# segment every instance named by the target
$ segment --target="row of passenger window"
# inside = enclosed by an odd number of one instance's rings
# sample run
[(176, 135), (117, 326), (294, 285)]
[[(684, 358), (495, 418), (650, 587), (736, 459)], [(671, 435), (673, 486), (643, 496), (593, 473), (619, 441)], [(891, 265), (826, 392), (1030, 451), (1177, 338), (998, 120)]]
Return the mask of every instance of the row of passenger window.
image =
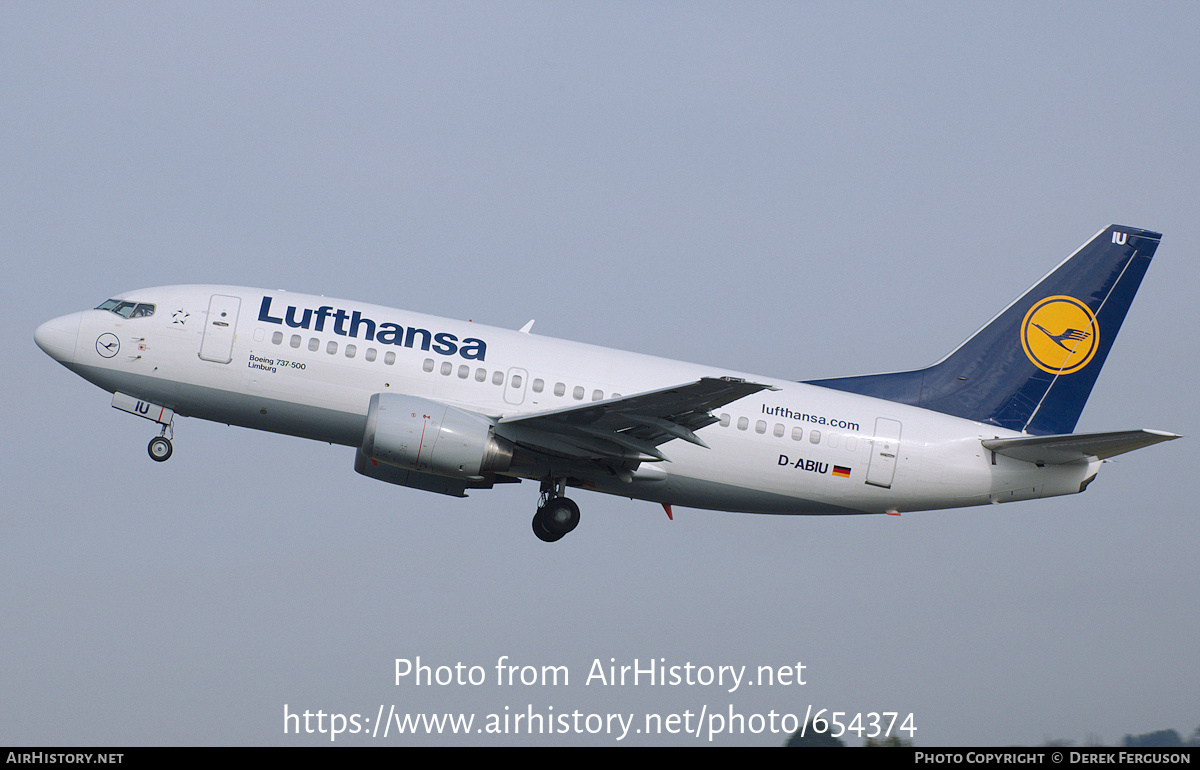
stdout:
[[(457, 366), (457, 375), (459, 379), (466, 380), (472, 376), (471, 367), (465, 364)], [(455, 371), (455, 365), (448, 361), (442, 361), (440, 368), (440, 373), (445, 376), (451, 376)], [(480, 367), (474, 370), (474, 380), (478, 382), (486, 382), (489, 378), (487, 369)], [(497, 370), (491, 373), (491, 381), (494, 385), (503, 386), (505, 379), (504, 371)], [(432, 372), (437, 368), (434, 359), (428, 358), (423, 361), (423, 372)], [(520, 388), (523, 381), (520, 375), (514, 374), (509, 385), (514, 388)]]
[[(348, 342), (342, 349), (344, 355), (348, 358), (355, 358), (357, 354), (357, 345)], [(336, 340), (328, 340), (325, 346), (326, 353), (330, 355), (337, 355), (340, 346)], [(307, 347), (309, 351), (316, 352), (321, 349), (321, 341), (314, 336), (308, 339)], [(303, 345), (302, 335), (294, 334), (290, 338), (289, 343), (290, 347), (298, 349)], [(376, 348), (370, 347), (365, 350), (364, 356), (367, 361), (377, 361), (378, 354)], [(280, 331), (274, 331), (271, 342), (276, 345), (282, 345), (284, 341), (284, 334)], [(383, 360), (386, 365), (393, 365), (396, 360), (395, 352), (387, 351), (384, 355)]]
[[(841, 435), (833, 432), (827, 434), (827, 444), (832, 448), (837, 448), (841, 442)], [(805, 437), (805, 429), (799, 426), (792, 427), (791, 436), (794, 441), (803, 441)], [(813, 444), (820, 444), (823, 434), (817, 429), (813, 429), (808, 432), (808, 441)], [(768, 423), (762, 419), (755, 422), (754, 429), (756, 433), (764, 435), (767, 431)], [(774, 437), (783, 438), (786, 432), (786, 427), (780, 423), (776, 423), (772, 430)], [(845, 450), (854, 451), (857, 441), (856, 437), (848, 435), (845, 439)], [(737, 429), (744, 431), (749, 429), (749, 419), (744, 416), (737, 419)], [(732, 419), (728, 413), (722, 413), (719, 418), (719, 424), (723, 427), (729, 427)]]
[[(450, 361), (443, 361), (439, 367), (433, 359), (428, 358), (423, 361), (423, 371), (430, 373), (438, 369), (443, 376), (450, 376), (457, 371), (457, 378), (465, 380), (472, 377), (471, 367), (462, 363), (456, 367)], [(535, 393), (543, 393), (546, 389), (546, 382), (541, 378), (533, 378), (530, 383), (531, 390)], [(582, 386), (573, 386), (570, 397), (578, 401), (583, 401), (588, 391)], [(496, 369), (490, 376), (492, 384), (500, 386), (505, 384), (505, 372)], [(517, 390), (523, 386), (524, 380), (521, 374), (513, 373), (509, 379), (509, 386)], [(561, 381), (553, 384), (552, 393), (558, 397), (565, 397), (568, 387)], [(489, 378), (488, 371), (481, 367), (474, 370), (473, 379), (478, 382), (486, 382)], [(593, 389), (591, 393), (591, 401), (604, 400), (605, 396), (601, 389)], [(620, 398), (620, 393), (612, 393), (611, 398)]]
[[(457, 368), (457, 377), (465, 381), (473, 376), (476, 382), (485, 383), (489, 378), (488, 370), (481, 367), (475, 368), (472, 376), (472, 367), (461, 363)], [(456, 372), (455, 364), (445, 360), (439, 365), (431, 358), (426, 358), (423, 362), (423, 370), (428, 373), (438, 369), (443, 376), (450, 376)], [(500, 370), (494, 370), (489, 377), (493, 385), (504, 386), (506, 377), (505, 373)], [(546, 383), (540, 378), (534, 378), (529, 385), (535, 394), (544, 392)], [(574, 400), (583, 401), (586, 395), (586, 389), (582, 386), (574, 386), (570, 395)], [(289, 347), (300, 349), (304, 343), (302, 335), (292, 334), (288, 341)], [(341, 348), (346, 358), (354, 358), (357, 354), (357, 346), (351, 342)], [(521, 388), (524, 380), (521, 374), (514, 373), (509, 379), (509, 386), (515, 389)], [(328, 340), (325, 345), (326, 352), (330, 355), (337, 355), (340, 346), (336, 340)], [(556, 382), (552, 391), (555, 396), (563, 398), (566, 394), (566, 383)], [(308, 351), (317, 352), (321, 349), (321, 341), (315, 337), (310, 337), (307, 344)], [(376, 348), (370, 347), (365, 350), (364, 356), (367, 361), (377, 361), (378, 354)], [(283, 345), (285, 336), (282, 331), (275, 331), (272, 336), (272, 344)], [(382, 359), (386, 365), (393, 365), (396, 360), (395, 352), (387, 351)], [(605, 398), (603, 391), (595, 388), (591, 394), (591, 401), (599, 401)], [(620, 398), (620, 393), (613, 393), (612, 398)]]
[[(501, 386), (505, 384), (505, 373), (499, 369), (490, 374), (492, 385)], [(464, 380), (472, 377), (471, 367), (461, 363), (457, 368), (457, 378)], [(490, 379), (486, 368), (479, 367), (474, 370), (474, 381), (482, 383)], [(544, 393), (546, 382), (540, 378), (536, 378), (529, 384), (534, 393)], [(449, 376), (455, 373), (455, 365), (445, 360), (440, 366), (440, 375)], [(574, 400), (581, 401), (585, 398), (586, 390), (583, 386), (573, 386), (571, 396)], [(523, 376), (515, 372), (509, 379), (509, 386), (515, 389), (522, 388)], [(564, 397), (566, 393), (566, 383), (556, 382), (551, 390), (556, 397)], [(357, 354), (357, 346), (349, 342), (342, 349), (346, 358), (354, 358)], [(822, 436), (820, 429), (812, 429), (807, 436), (811, 444), (819, 444)], [(423, 363), (423, 370), (429, 374), (439, 367), (432, 358), (426, 358)], [(339, 348), (338, 341), (328, 340), (325, 347), (328, 355), (336, 355)], [(289, 341), (290, 347), (298, 349), (303, 345), (302, 335), (292, 334)], [(792, 440), (803, 441), (806, 431), (801, 427), (797, 426), (792, 429)], [(827, 444), (834, 449), (841, 441), (838, 433), (828, 433)], [(318, 338), (313, 337), (308, 340), (308, 351), (319, 352), (321, 344)], [(781, 438), (785, 435), (786, 429), (782, 423), (776, 423), (773, 428), (773, 436)], [(755, 424), (755, 433), (766, 434), (768, 423), (759, 419)], [(749, 419), (744, 416), (737, 419), (737, 429), (744, 431), (749, 429)], [(375, 348), (367, 348), (364, 354), (366, 361), (376, 361), (378, 355)], [(284, 344), (284, 332), (274, 331), (271, 342), (276, 345)], [(718, 423), (723, 427), (729, 427), (732, 417), (727, 413), (721, 413)], [(386, 351), (383, 360), (386, 365), (393, 365), (397, 359), (394, 352)], [(605, 397), (601, 389), (593, 389), (591, 396), (591, 401), (602, 401)], [(853, 451), (856, 445), (856, 437), (846, 436), (846, 450)], [(611, 398), (620, 398), (620, 393), (613, 393)]]
[[(476, 382), (485, 383), (489, 378), (488, 370), (481, 367), (475, 368), (472, 376), (472, 367), (461, 363), (457, 368), (457, 378), (464, 380), (473, 377)], [(438, 369), (443, 376), (450, 376), (456, 372), (455, 364), (445, 360), (439, 365), (431, 358), (426, 358), (423, 362), (423, 370), (428, 373)], [(496, 370), (489, 376), (493, 385), (504, 386), (506, 377), (504, 371)], [(542, 393), (545, 389), (546, 383), (542, 378), (534, 378), (530, 384), (534, 393)], [(354, 358), (357, 354), (357, 346), (351, 342), (341, 348), (346, 358)], [(302, 336), (294, 333), (288, 340), (289, 347), (300, 349), (304, 343)], [(340, 346), (336, 340), (328, 340), (325, 345), (326, 354), (337, 355)], [(523, 378), (521, 374), (514, 373), (509, 379), (509, 386), (515, 389), (522, 388)], [(570, 394), (574, 400), (581, 401), (585, 398), (586, 390), (581, 386), (575, 386)], [(310, 337), (307, 344), (308, 351), (317, 352), (321, 349), (321, 341), (315, 337)], [(554, 396), (561, 397), (566, 396), (566, 383), (558, 382), (553, 385)], [(378, 354), (376, 348), (370, 347), (365, 350), (364, 356), (367, 361), (377, 361)], [(275, 331), (272, 336), (272, 344), (283, 345), (285, 337), (283, 331)], [(382, 359), (386, 365), (393, 365), (396, 360), (395, 352), (387, 351)], [(603, 391), (595, 388), (591, 394), (591, 401), (599, 401), (605, 398)], [(613, 393), (612, 398), (620, 398), (620, 393)]]

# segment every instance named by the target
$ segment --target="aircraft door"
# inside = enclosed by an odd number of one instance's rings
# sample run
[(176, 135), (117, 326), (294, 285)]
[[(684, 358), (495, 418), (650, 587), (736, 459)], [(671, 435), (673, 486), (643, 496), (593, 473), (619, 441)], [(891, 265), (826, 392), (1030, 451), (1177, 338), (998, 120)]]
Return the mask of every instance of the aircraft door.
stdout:
[(240, 297), (215, 294), (211, 296), (199, 357), (204, 360), (220, 363), (230, 363), (232, 359), (232, 351), (240, 306)]
[(901, 423), (896, 420), (881, 417), (876, 419), (874, 435), (865, 483), (890, 489), (893, 480), (901, 435)]
[(519, 405), (523, 403), (527, 386), (528, 373), (525, 369), (513, 367), (508, 370), (505, 382), (504, 395), (504, 399), (506, 403), (514, 405)]

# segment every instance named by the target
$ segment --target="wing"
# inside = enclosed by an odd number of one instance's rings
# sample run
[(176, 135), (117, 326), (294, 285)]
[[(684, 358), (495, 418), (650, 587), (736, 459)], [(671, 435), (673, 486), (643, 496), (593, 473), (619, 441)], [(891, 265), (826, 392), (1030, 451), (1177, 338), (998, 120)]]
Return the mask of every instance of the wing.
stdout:
[(663, 461), (669, 459), (657, 446), (673, 439), (680, 439), (707, 448), (694, 432), (717, 421), (710, 411), (760, 391), (777, 389), (772, 386), (730, 377), (705, 378), (691, 383), (560, 409), (501, 418), (496, 432), (512, 441), (547, 453), (575, 459), (610, 459), (644, 461)]
[(1104, 459), (1165, 441), (1182, 437), (1173, 433), (1145, 429), (1140, 430), (1104, 433), (1072, 434), (982, 440), (983, 446), (991, 451), (1021, 460), (1042, 464), (1062, 464), (1083, 460)]

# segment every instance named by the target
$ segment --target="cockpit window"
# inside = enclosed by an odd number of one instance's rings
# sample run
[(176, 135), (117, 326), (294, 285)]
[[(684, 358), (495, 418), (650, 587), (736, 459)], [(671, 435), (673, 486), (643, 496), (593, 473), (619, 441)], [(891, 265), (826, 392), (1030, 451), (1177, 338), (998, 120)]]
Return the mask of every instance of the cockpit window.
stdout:
[(114, 299), (108, 299), (96, 308), (100, 310), (107, 310), (116, 314), (124, 318), (136, 318), (152, 316), (155, 310), (155, 305), (146, 303), (139, 303)]

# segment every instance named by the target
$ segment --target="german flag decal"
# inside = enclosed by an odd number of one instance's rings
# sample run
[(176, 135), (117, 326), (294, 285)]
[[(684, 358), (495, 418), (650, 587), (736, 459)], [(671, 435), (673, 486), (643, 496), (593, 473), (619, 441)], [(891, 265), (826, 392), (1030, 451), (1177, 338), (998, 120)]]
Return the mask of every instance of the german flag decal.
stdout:
[(833, 467), (832, 474), (837, 477), (846, 478), (850, 478), (851, 469), (848, 467), (835, 465)]

